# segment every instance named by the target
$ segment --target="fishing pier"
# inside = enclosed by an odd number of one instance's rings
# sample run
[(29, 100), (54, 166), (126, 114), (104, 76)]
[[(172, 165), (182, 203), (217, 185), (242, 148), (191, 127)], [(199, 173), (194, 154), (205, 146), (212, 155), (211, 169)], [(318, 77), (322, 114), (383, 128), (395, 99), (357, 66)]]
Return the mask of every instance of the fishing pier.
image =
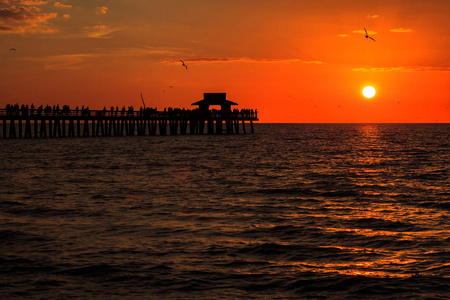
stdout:
[[(63, 109), (33, 108), (24, 107), (18, 108), (13, 106), (0, 110), (0, 138), (4, 139), (27, 138), (52, 138), (75, 137), (139, 136), (154, 135), (219, 134), (232, 134), (247, 133), (246, 123), (250, 125), (250, 132), (254, 133), (253, 121), (258, 121), (257, 110), (231, 110), (231, 106), (238, 104), (226, 99), (226, 93), (204, 93), (204, 99), (192, 104), (199, 107), (192, 110), (168, 108), (161, 111), (151, 108), (142, 108), (137, 111), (114, 108), (100, 110), (78, 109), (72, 110), (67, 107)], [(220, 110), (210, 109), (211, 106), (220, 106)]]

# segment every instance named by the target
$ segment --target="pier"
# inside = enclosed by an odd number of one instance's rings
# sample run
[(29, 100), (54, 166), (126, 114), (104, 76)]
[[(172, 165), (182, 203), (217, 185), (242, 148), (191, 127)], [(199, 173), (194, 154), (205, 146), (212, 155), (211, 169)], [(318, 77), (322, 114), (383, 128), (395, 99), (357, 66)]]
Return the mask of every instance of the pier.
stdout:
[[(231, 105), (238, 105), (226, 99), (226, 93), (204, 93), (204, 99), (192, 104), (199, 107), (191, 110), (167, 108), (161, 111), (151, 108), (142, 108), (138, 111), (113, 108), (100, 110), (78, 109), (70, 109), (65, 105), (63, 109), (47, 107), (43, 108), (9, 106), (4, 109), (0, 109), (0, 138), (5, 139), (28, 138), (49, 138), (82, 137), (135, 136), (203, 134), (236, 134), (249, 132), (254, 133), (253, 121), (258, 121), (257, 110), (231, 110)], [(221, 106), (221, 110), (209, 109), (210, 105)]]

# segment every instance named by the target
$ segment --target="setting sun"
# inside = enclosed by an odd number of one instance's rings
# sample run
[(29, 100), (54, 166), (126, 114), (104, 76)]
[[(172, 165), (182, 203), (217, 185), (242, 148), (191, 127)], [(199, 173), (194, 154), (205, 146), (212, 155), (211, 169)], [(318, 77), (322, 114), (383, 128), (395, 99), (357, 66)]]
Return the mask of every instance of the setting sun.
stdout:
[(371, 86), (367, 86), (363, 88), (362, 93), (366, 98), (371, 98), (375, 96), (376, 92), (375, 88), (374, 88)]

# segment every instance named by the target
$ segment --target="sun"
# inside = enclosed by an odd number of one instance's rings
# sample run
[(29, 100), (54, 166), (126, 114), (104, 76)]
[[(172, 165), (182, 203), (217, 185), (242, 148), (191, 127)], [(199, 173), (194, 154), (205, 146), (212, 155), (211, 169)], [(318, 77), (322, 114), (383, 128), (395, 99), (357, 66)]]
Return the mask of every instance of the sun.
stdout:
[(371, 98), (375, 96), (376, 92), (375, 88), (371, 86), (367, 86), (363, 88), (362, 92), (363, 96), (367, 98)]

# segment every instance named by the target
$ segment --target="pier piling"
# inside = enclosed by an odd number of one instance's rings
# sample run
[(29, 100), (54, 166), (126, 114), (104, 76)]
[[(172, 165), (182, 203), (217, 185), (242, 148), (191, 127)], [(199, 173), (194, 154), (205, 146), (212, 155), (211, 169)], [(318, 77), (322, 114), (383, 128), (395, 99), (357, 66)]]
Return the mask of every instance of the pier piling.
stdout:
[(242, 126), (242, 132), (246, 134), (246, 123), (250, 123), (251, 133), (254, 133), (253, 121), (258, 120), (256, 117), (244, 117), (239, 115), (235, 117), (224, 118), (216, 115), (208, 118), (200, 117), (195, 118), (188, 116), (169, 116), (162, 114), (158, 114), (147, 116), (136, 114), (128, 116), (112, 116), (108, 115), (100, 117), (95, 115), (96, 111), (91, 111), (91, 115), (78, 115), (74, 113), (66, 116), (48, 115), (35, 115), (27, 116), (17, 115), (11, 116), (6, 114), (4, 109), (0, 109), (0, 138), (6, 139), (27, 138), (101, 137), (112, 136), (138, 136), (202, 134), (239, 134)]

